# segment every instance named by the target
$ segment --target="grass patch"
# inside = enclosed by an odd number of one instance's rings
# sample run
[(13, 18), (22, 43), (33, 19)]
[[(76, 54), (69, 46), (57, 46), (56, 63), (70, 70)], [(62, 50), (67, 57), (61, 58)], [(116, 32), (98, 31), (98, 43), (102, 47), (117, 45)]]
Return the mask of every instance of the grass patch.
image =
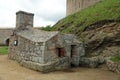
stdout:
[(53, 28), (49, 25), (45, 27), (41, 27), (40, 29), (46, 31), (51, 31), (52, 29)]
[(6, 46), (0, 46), (0, 55), (3, 55), (8, 53), (8, 47)]
[(79, 34), (84, 31), (87, 27), (90, 27), (88, 26), (97, 22), (107, 20), (120, 21), (120, 0), (101, 0), (100, 2), (96, 3), (96, 4), (91, 6), (76, 13), (68, 16), (61, 20), (56, 24), (53, 26), (53, 30), (58, 30), (64, 33), (68, 33)]
[(117, 55), (111, 58), (112, 61), (116, 62), (120, 61), (120, 54), (118, 55)]

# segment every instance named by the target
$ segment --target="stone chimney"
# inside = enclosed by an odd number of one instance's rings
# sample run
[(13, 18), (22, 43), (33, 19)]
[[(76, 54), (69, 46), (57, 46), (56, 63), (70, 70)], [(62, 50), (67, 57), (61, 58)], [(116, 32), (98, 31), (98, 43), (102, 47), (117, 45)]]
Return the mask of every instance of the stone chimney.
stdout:
[(16, 14), (16, 29), (19, 30), (24, 30), (28, 28), (29, 27), (33, 27), (33, 22), (34, 14), (32, 13), (30, 13), (22, 11), (18, 11)]

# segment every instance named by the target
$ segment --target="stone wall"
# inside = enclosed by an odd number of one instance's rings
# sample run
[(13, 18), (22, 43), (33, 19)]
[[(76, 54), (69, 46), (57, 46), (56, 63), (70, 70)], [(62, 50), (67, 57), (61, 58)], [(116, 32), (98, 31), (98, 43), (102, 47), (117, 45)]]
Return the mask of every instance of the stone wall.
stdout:
[(106, 64), (109, 70), (120, 74), (120, 63), (116, 63), (110, 60), (106, 60)]
[[(70, 58), (71, 56), (71, 60), (70, 60), (72, 65), (77, 66), (79, 66), (80, 61), (81, 57), (85, 55), (85, 52), (84, 47), (82, 43), (78, 43), (77, 45), (74, 45), (74, 49), (75, 47), (73, 54), (71, 54)], [(72, 48), (72, 46), (70, 49), (71, 52)]]
[(77, 38), (75, 35), (69, 34), (64, 34), (64, 39), (66, 43), (66, 45), (65, 45), (67, 50), (65, 51), (68, 53), (66, 53), (70, 60), (70, 63), (75, 66), (79, 66), (79, 62), (81, 57), (85, 55), (85, 52), (83, 42), (82, 42), (78, 39)]
[[(45, 59), (44, 57), (45, 62), (52, 61), (57, 58), (59, 58), (57, 51), (57, 48), (61, 48), (65, 49), (65, 44), (64, 46), (65, 43), (61, 35), (59, 34), (55, 36), (46, 42), (45, 47), (45, 55), (44, 53)], [(66, 57), (66, 50), (64, 54), (65, 54)]]
[[(11, 36), (10, 40), (9, 53), (9, 57), (12, 59), (14, 59), (20, 62), (21, 61), (23, 60), (28, 61), (39, 63), (44, 63), (43, 57), (44, 55), (43, 54), (44, 50), (44, 46), (43, 43), (36, 43), (24, 38), (20, 36)], [(17, 46), (14, 45), (14, 41), (17, 40), (18, 42)]]
[(94, 57), (89, 57), (91, 58), (87, 57), (82, 57), (80, 60), (80, 66), (86, 67), (95, 68), (99, 66), (99, 64), (103, 64), (105, 62), (105, 58), (102, 56), (96, 56)]
[(66, 11), (66, 15), (69, 15), (79, 11), (82, 9), (86, 8), (91, 5), (97, 2), (98, 1), (100, 0), (67, 0), (66, 6), (67, 4), (66, 8), (67, 7)]
[(28, 26), (31, 27), (33, 27), (33, 23), (34, 15), (33, 13), (30, 13), (22, 11), (18, 11), (16, 14), (16, 28), (15, 29), (19, 31), (21, 30), (25, 30)]
[(68, 58), (64, 58), (66, 57), (62, 58), (58, 58), (55, 60), (51, 62), (49, 62), (45, 64), (41, 64), (29, 61), (24, 61), (20, 62), (21, 65), (28, 68), (38, 71), (45, 72), (49, 72), (58, 70), (62, 70), (70, 68), (69, 61), (68, 63)]
[[(22, 65), (28, 68), (35, 70), (44, 72), (48, 72), (56, 70), (61, 70), (69, 68), (70, 66), (69, 58), (66, 56), (62, 57), (58, 57), (58, 55), (56, 53), (56, 49), (57, 45), (58, 47), (62, 47), (66, 48), (62, 45), (64, 45), (64, 40), (62, 43), (62, 37), (61, 39), (59, 34), (59, 36), (57, 35), (45, 43), (46, 42), (42, 43), (37, 43), (24, 38), (24, 37), (17, 35), (13, 35), (15, 36), (11, 36), (10, 40), (9, 53), (9, 58), (12, 59), (17, 60)], [(16, 40), (18, 41), (18, 45), (16, 46), (14, 45), (14, 41)]]
[(0, 45), (5, 45), (7, 43), (5, 43), (8, 38), (10, 38), (10, 35), (12, 35), (12, 30), (14, 29), (0, 29)]

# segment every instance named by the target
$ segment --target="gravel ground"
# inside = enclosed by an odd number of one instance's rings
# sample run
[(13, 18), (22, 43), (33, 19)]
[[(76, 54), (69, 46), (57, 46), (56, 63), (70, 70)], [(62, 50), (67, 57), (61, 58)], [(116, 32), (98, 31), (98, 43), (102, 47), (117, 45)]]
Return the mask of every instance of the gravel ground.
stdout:
[(80, 68), (73, 68), (69, 70), (62, 71), (58, 71), (47, 73), (43, 73), (35, 71), (25, 68), (21, 66), (16, 62), (8, 59), (7, 56), (8, 55), (1, 55), (0, 58), (0, 80), (120, 80), (120, 75), (117, 74), (112, 72), (100, 70), (101, 69), (96, 69)]

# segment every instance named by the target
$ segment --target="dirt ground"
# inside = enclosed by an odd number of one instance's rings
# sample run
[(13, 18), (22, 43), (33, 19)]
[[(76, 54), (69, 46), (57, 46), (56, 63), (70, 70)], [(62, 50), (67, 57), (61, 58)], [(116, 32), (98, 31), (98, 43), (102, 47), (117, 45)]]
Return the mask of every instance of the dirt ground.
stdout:
[(99, 69), (95, 69), (81, 68), (71, 68), (73, 69), (66, 71), (68, 70), (64, 71), (59, 71), (48, 73), (43, 73), (35, 71), (25, 68), (21, 66), (16, 62), (8, 59), (7, 56), (8, 55), (4, 55), (0, 56), (0, 80), (120, 80), (120, 75), (117, 74), (112, 72), (100, 70)]

